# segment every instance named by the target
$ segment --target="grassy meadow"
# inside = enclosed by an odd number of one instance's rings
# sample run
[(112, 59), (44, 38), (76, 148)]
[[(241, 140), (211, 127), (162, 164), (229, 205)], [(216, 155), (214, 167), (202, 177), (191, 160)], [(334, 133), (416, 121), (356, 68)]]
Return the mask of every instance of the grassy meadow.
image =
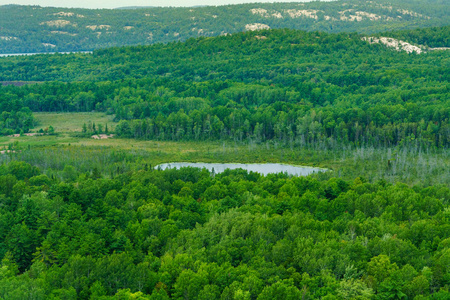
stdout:
[(47, 128), (52, 125), (56, 132), (64, 133), (73, 132), (81, 132), (84, 123), (88, 124), (90, 122), (97, 124), (102, 124), (103, 126), (106, 124), (113, 123), (114, 115), (107, 115), (104, 113), (92, 112), (70, 113), (42, 113), (33, 113), (35, 119), (37, 123), (35, 127), (34, 131)]
[(83, 123), (108, 124), (108, 128), (113, 128), (112, 116), (108, 116), (102, 113), (36, 113), (35, 117), (39, 124), (33, 131), (52, 126), (55, 130), (55, 135), (9, 137), (0, 137), (0, 149), (13, 149), (15, 153), (0, 155), (0, 162), (6, 162), (10, 160), (22, 160), (37, 165), (45, 172), (58, 174), (67, 165), (75, 166), (79, 172), (90, 172), (95, 167), (107, 176), (157, 165), (161, 163), (181, 161), (194, 162), (279, 163), (327, 168), (331, 171), (325, 176), (337, 176), (349, 179), (362, 177), (371, 182), (382, 179), (392, 182), (400, 181), (413, 185), (428, 185), (439, 184), (450, 185), (450, 171), (446, 166), (450, 165), (450, 151), (446, 149), (430, 150), (426, 151), (414, 148), (358, 148), (344, 147), (328, 149), (318, 145), (314, 148), (301, 147), (294, 145), (281, 145), (275, 142), (257, 144), (245, 142), (239, 143), (231, 141), (151, 141), (117, 138), (99, 140), (90, 138), (75, 137), (74, 133), (81, 131)]
[(81, 139), (73, 137), (71, 134), (82, 131), (83, 124), (87, 124), (90, 122), (104, 126), (107, 124), (113, 129), (113, 121), (114, 116), (104, 114), (104, 113), (91, 112), (89, 113), (84, 112), (80, 113), (32, 113), (36, 122), (36, 125), (31, 132), (38, 132), (42, 129), (45, 130), (52, 126), (55, 131), (56, 135), (36, 136), (22, 136), (18, 137), (2, 136), (0, 138), (0, 148), (5, 149), (10, 145), (16, 143), (22, 146), (40, 146), (38, 147), (47, 146), (77, 144), (83, 144), (83, 140), (89, 141), (92, 139)]

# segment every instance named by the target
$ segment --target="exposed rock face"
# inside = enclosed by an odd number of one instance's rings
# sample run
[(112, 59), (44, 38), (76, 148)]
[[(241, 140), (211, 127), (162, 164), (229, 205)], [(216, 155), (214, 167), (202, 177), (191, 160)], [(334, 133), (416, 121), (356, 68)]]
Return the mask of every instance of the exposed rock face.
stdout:
[(108, 30), (112, 27), (109, 25), (90, 25), (85, 27), (88, 28), (92, 30), (104, 29)]
[(18, 39), (17, 37), (7, 36), (0, 36), (0, 40), (10, 41), (14, 40), (18, 40)]
[(74, 16), (74, 13), (70, 12), (60, 12), (52, 14), (55, 16), (61, 16), (70, 17)]
[[(317, 12), (318, 14), (319, 10), (304, 10), (290, 9), (286, 9), (282, 11), (284, 13), (291, 18), (307, 17), (310, 18), (318, 20)], [(276, 18), (280, 19), (284, 18), (283, 14), (281, 12), (277, 11), (273, 11), (273, 9), (270, 13), (268, 10), (261, 8), (253, 8), (255, 9), (250, 9), (250, 12), (254, 15), (259, 15), (266, 18)]]
[(260, 8), (256, 8), (254, 9), (250, 9), (250, 12), (255, 15), (257, 14), (262, 16), (266, 16), (267, 14), (267, 10), (265, 9)]
[(53, 34), (60, 34), (73, 36), (77, 36), (79, 34), (66, 32), (64, 31), (49, 31)]
[(341, 21), (361, 21), (365, 18), (369, 19), (372, 21), (377, 21), (382, 19), (382, 16), (376, 14), (363, 11), (356, 11), (353, 9), (346, 9), (348, 10), (341, 11), (339, 12)]
[(40, 23), (40, 25), (47, 25), (51, 27), (63, 27), (71, 25), (71, 26), (75, 26), (77, 25), (70, 22), (71, 21), (63, 20), (51, 20), (53, 21), (49, 21)]
[(315, 19), (317, 20), (318, 18), (317, 13), (320, 11), (318, 10), (302, 10), (290, 9), (284, 11), (292, 18), (296, 18), (304, 16), (310, 18)]
[(392, 38), (384, 37), (376, 38), (378, 37), (364, 37), (361, 39), (367, 41), (372, 44), (377, 43), (381, 43), (389, 47), (391, 47), (398, 51), (405, 51), (408, 53), (417, 52), (415, 53), (419, 54), (425, 51), (422, 48), (418, 47), (406, 42)]
[(46, 47), (55, 48), (56, 46), (56, 45), (48, 43), (42, 43), (42, 45)]
[[(382, 4), (374, 0), (365, 1), (332, 1), (328, 3), (317, 1), (309, 3), (259, 3), (213, 7), (179, 8), (176, 14), (167, 14), (167, 8), (108, 10), (101, 11), (66, 8), (25, 7), (9, 8), (19, 23), (27, 24), (23, 31), (17, 31), (13, 22), (6, 22), (0, 18), (0, 53), (8, 53), (47, 52), (54, 44), (59, 51), (68, 52), (86, 48), (93, 49), (102, 48), (106, 45), (117, 46), (148, 44), (161, 42), (182, 41), (192, 37), (204, 36), (208, 37), (243, 31), (279, 28), (284, 27), (294, 29), (333, 32), (348, 31), (371, 32), (380, 25), (384, 28), (402, 28), (406, 29), (419, 27), (440, 26), (447, 24), (441, 5), (432, 3), (424, 7), (406, 3)], [(25, 37), (36, 34), (50, 38), (29, 39)], [(425, 51), (432, 51), (427, 46)]]
[[(353, 5), (354, 8), (350, 8), (337, 12), (339, 13), (339, 17), (333, 17), (329, 15), (324, 15), (325, 11), (314, 9), (283, 9), (279, 11), (260, 8), (255, 8), (248, 10), (251, 14), (260, 16), (266, 18), (293, 18), (291, 19), (300, 18), (310, 18), (316, 20), (322, 19), (328, 21), (337, 21), (358, 22), (366, 20), (375, 21), (385, 20), (390, 21), (394, 21), (394, 17), (382, 13), (378, 14), (368, 11), (356, 10), (357, 5)], [(430, 17), (411, 11), (402, 9), (398, 9), (396, 11), (398, 19), (402, 19), (403, 16), (408, 16), (416, 18), (421, 18), (430, 19)], [(392, 13), (393, 7), (389, 6), (380, 5), (370, 2), (377, 10), (381, 9)], [(348, 6), (345, 2), (342, 6)]]
[(269, 26), (265, 24), (257, 23), (253, 23), (255, 24), (249, 24), (245, 25), (245, 29), (248, 31), (253, 31), (266, 29), (270, 29), (270, 26)]

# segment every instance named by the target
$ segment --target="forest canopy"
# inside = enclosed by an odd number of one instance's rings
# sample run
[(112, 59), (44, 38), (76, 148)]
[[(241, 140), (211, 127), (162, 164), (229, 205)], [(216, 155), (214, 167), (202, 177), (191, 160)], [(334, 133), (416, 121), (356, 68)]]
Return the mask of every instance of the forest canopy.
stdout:
[[(449, 213), (450, 189), (440, 186), (422, 188), (388, 184), (383, 180), (371, 184), (358, 177), (352, 182), (336, 178), (304, 177), (290, 178), (283, 174), (263, 176), (241, 170), (228, 171), (214, 176), (207, 171), (193, 168), (161, 171), (153, 170), (134, 172), (105, 179), (96, 172), (64, 177), (66, 179), (49, 178), (30, 165), (22, 162), (12, 162), (0, 167), (0, 190), (2, 201), (0, 212), (0, 248), (1, 260), (0, 296), (5, 299), (132, 299), (217, 299), (221, 298), (238, 299), (243, 295), (248, 299), (388, 299), (393, 297), (431, 299), (445, 299), (450, 296), (446, 288), (450, 284), (448, 279)], [(67, 174), (74, 173), (65, 167)]]
[[(371, 44), (363, 40), (361, 35), (350, 33), (331, 34), (283, 29), (241, 33), (222, 37), (191, 39), (184, 43), (176, 43), (97, 50), (92, 54), (48, 55), (2, 58), (0, 78), (6, 81), (37, 81), (42, 83), (16, 87), (11, 85), (0, 88), (0, 109), (9, 112), (27, 107), (33, 111), (76, 112), (97, 110), (116, 115), (115, 119), (120, 122), (116, 129), (118, 136), (144, 139), (179, 140), (212, 140), (229, 139), (237, 141), (250, 140), (258, 142), (277, 140), (283, 143), (307, 144), (312, 143), (388, 146), (410, 143), (423, 147), (448, 147), (450, 138), (449, 72), (450, 68), (449, 51), (430, 51), (419, 54), (397, 51), (380, 44)], [(9, 130), (30, 130), (29, 124), (19, 127), (3, 121), (3, 127)], [(397, 33), (397, 36), (421, 36), (430, 32), (424, 30)], [(436, 39), (448, 32), (448, 27), (433, 28)]]
[[(401, 2), (393, 1), (392, 14), (402, 13), (407, 21), (382, 19), (388, 32), (374, 34), (373, 20), (360, 19), (364, 33), (345, 33), (338, 26), (333, 33), (287, 29), (256, 30), (213, 37), (166, 39), (157, 44), (99, 49), (89, 53), (0, 57), (0, 178), (0, 299), (246, 299), (449, 299), (450, 273), (450, 83), (450, 51), (430, 48), (448, 46), (448, 8), (443, 1), (405, 1), (411, 10), (421, 8), (420, 14), (398, 10)], [(155, 165), (177, 159), (189, 161), (302, 163), (325, 167), (327, 171), (300, 178), (281, 173), (264, 176), (240, 169), (218, 173), (196, 168), (160, 170)], [(44, 130), (52, 136), (23, 136), (33, 130), (44, 112), (72, 119), (74, 113), (103, 115), (102, 120), (115, 121), (114, 125), (88, 121), (74, 131), (55, 132), (52, 125)], [(375, 38), (390, 37), (424, 46), (411, 53), (369, 41), (368, 32)], [(69, 25), (62, 20), (90, 12), (75, 9), (73, 15), (55, 8), (53, 16), (60, 21), (39, 26)], [(327, 15), (317, 12), (317, 18), (297, 18), (298, 24), (315, 19), (309, 30), (317, 30)], [(266, 4), (266, 10), (250, 12), (256, 20), (278, 8), (277, 4)], [(323, 10), (343, 3), (313, 2), (304, 6), (316, 5)], [(341, 16), (347, 18), (368, 16), (351, 8)], [(79, 27), (100, 32), (99, 41), (114, 27), (89, 28)], [(110, 140), (93, 140), (92, 135), (112, 133), (116, 136)], [(115, 14), (118, 23), (121, 11), (98, 10), (99, 15)], [(135, 12), (174, 12), (169, 9), (149, 9)], [(0, 10), (26, 10), (31, 7), (0, 7)], [(347, 1), (352, 5), (369, 5), (374, 2)], [(289, 19), (276, 17), (280, 28)], [(247, 11), (255, 7), (251, 5), (238, 6)], [(34, 6), (37, 15), (46, 10)], [(122, 24), (137, 28), (139, 23)], [(390, 10), (380, 6), (378, 12)]]
[(258, 3), (234, 5), (194, 7), (162, 7), (127, 9), (84, 9), (10, 5), (0, 6), (0, 53), (21, 53), (83, 51), (116, 46), (145, 45), (178, 41), (185, 41), (190, 38), (209, 37), (235, 33), (250, 30), (267, 28), (278, 29), (285, 28), (335, 33), (342, 32), (357, 32), (371, 34), (385, 31), (409, 29), (448, 25), (450, 20), (450, 10), (447, 1), (423, 0), (380, 0), (374, 1), (360, 0), (316, 1), (302, 3)]

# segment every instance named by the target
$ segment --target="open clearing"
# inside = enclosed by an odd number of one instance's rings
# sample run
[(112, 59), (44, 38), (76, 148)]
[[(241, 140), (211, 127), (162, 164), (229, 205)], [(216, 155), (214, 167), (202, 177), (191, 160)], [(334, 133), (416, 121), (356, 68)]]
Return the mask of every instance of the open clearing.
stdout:
[(97, 124), (101, 124), (104, 128), (107, 123), (109, 128), (113, 127), (112, 126), (114, 115), (107, 115), (104, 113), (92, 112), (84, 113), (34, 113), (34, 116), (38, 124), (32, 131), (37, 132), (38, 130), (47, 128), (52, 125), (56, 133), (81, 132), (84, 123), (88, 124), (90, 122)]
[[(450, 157), (448, 151), (439, 152), (429, 156), (434, 168), (430, 168), (430, 161), (426, 160), (420, 168), (416, 167), (416, 157), (412, 155), (403, 156), (402, 161), (411, 162), (395, 172), (386, 172), (386, 164), (391, 155), (384, 149), (334, 149), (304, 148), (293, 145), (289, 147), (280, 145), (276, 142), (270, 142), (259, 144), (235, 142), (231, 140), (225, 141), (169, 141), (125, 139), (115, 137), (111, 139), (94, 139), (90, 137), (75, 137), (74, 133), (81, 131), (83, 123), (108, 124), (108, 128), (113, 129), (117, 123), (112, 122), (113, 116), (107, 116), (102, 113), (39, 113), (34, 116), (41, 122), (33, 131), (50, 126), (54, 126), (56, 135), (10, 137), (4, 136), (0, 137), (0, 151), (7, 150), (13, 150), (1, 156), (22, 157), (25, 161), (30, 160), (40, 162), (42, 168), (58, 168), (60, 162), (58, 157), (69, 157), (72, 165), (84, 165), (83, 170), (87, 172), (95, 165), (107, 173), (116, 168), (132, 164), (133, 168), (140, 169), (145, 163), (154, 166), (158, 164), (170, 162), (240, 163), (279, 163), (326, 168), (332, 170), (338, 170), (343, 178), (351, 178), (356, 174), (365, 174), (369, 180), (383, 177), (390, 182), (394, 182), (400, 178), (406, 180), (412, 171), (408, 165), (414, 165), (414, 172), (424, 173), (432, 182), (446, 183), (448, 176), (446, 167)], [(376, 161), (376, 164), (367, 164), (367, 161)], [(440, 175), (433, 178), (433, 174)], [(410, 184), (417, 184), (416, 180)]]
[(53, 126), (56, 135), (32, 136), (22, 136), (16, 137), (4, 136), (0, 137), (0, 150), (8, 150), (11, 145), (15, 145), (13, 149), (38, 149), (52, 151), (79, 151), (96, 153), (101, 149), (114, 149), (120, 151), (129, 151), (129, 153), (142, 155), (148, 163), (155, 164), (171, 161), (210, 162), (250, 162), (254, 163), (269, 162), (276, 163), (280, 162), (301, 165), (309, 165), (329, 168), (333, 165), (331, 157), (319, 158), (312, 151), (307, 155), (300, 155), (294, 151), (271, 146), (271, 147), (241, 144), (230, 141), (223, 142), (213, 141), (150, 141), (118, 138), (104, 139), (82, 138), (73, 136), (73, 133), (81, 132), (83, 124), (95, 123), (96, 125), (101, 124), (104, 128), (107, 123), (109, 128), (112, 132), (117, 123), (112, 121), (115, 116), (102, 113), (33, 113), (38, 125), (31, 130), (35, 132)]

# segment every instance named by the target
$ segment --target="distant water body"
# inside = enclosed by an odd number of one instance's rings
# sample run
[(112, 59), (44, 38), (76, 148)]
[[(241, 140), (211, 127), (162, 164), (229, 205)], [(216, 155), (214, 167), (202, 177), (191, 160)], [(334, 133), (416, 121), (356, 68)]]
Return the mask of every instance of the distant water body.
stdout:
[(0, 57), (17, 56), (29, 56), (43, 54), (49, 54), (47, 55), (56, 54), (63, 54), (80, 53), (89, 54), (94, 53), (91, 51), (77, 51), (73, 52), (52, 52), (34, 53), (18, 53), (4, 54), (0, 54)]
[(322, 172), (326, 171), (326, 169), (318, 168), (297, 166), (280, 164), (237, 164), (229, 163), (225, 164), (217, 163), (197, 163), (177, 162), (169, 163), (161, 164), (155, 167), (156, 169), (159, 168), (163, 170), (173, 168), (180, 169), (178, 168), (186, 167), (205, 168), (212, 172), (213, 168), (216, 174), (224, 171), (227, 169), (236, 169), (241, 168), (248, 171), (256, 172), (264, 176), (268, 174), (275, 173), (286, 173), (293, 176), (306, 176), (313, 173)]

